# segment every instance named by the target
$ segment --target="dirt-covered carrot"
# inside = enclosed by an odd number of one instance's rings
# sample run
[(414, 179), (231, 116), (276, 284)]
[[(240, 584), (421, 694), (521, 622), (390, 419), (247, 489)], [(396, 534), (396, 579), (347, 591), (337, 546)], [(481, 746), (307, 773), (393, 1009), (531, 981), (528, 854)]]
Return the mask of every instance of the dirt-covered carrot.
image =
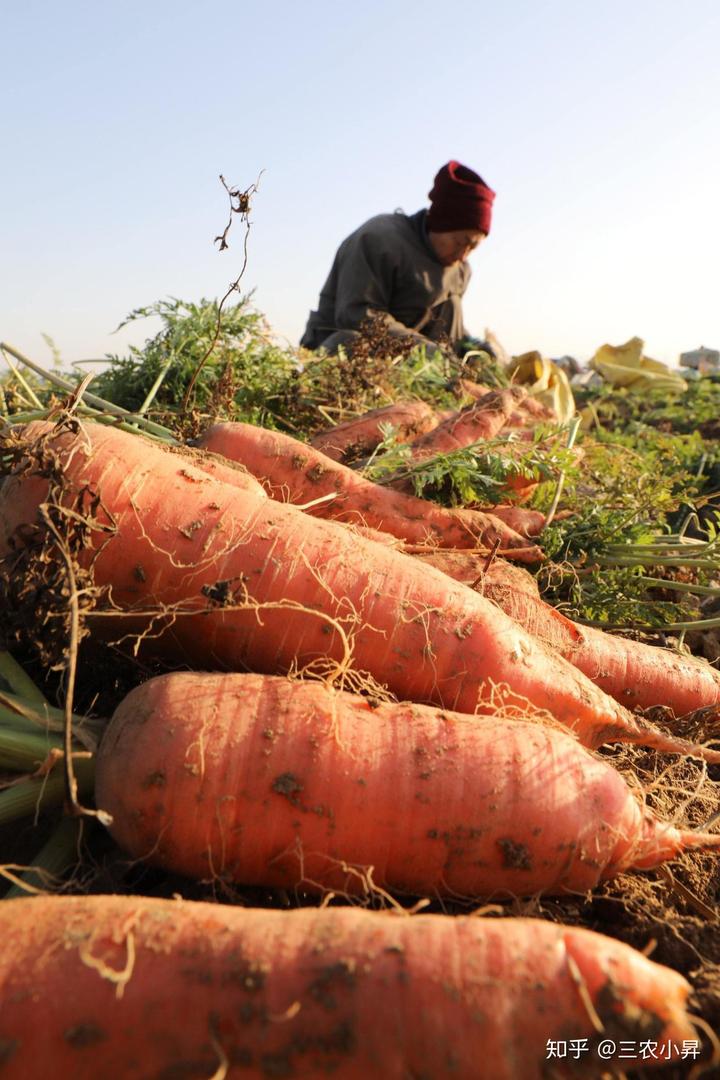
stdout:
[[(446, 549), (429, 549), (421, 547), (406, 546), (400, 549), (411, 555), (422, 563), (436, 567), (455, 580), (471, 587), (481, 595), (487, 595), (506, 611), (505, 600), (501, 603), (498, 599), (499, 592), (512, 594), (517, 593), (522, 594), (526, 592), (533, 597), (540, 597), (536, 578), (523, 568), (502, 559), (488, 559), (485, 555), (464, 551), (454, 551)], [(521, 603), (519, 609), (522, 613), (525, 610)]]
[(579, 633), (580, 643), (562, 650), (563, 655), (583, 671), (609, 694), (628, 706), (646, 708), (656, 705), (669, 706), (679, 716), (709, 704), (720, 704), (720, 671), (703, 659), (678, 653), (666, 648), (655, 647), (593, 628), (574, 624)]
[(519, 403), (515, 412), (511, 414), (506, 426), (529, 428), (535, 425), (557, 422), (557, 417), (553, 410), (527, 393)]
[(391, 425), (399, 442), (404, 442), (429, 431), (438, 425), (439, 419), (430, 405), (421, 401), (398, 403), (371, 411), (357, 418), (316, 434), (310, 441), (310, 445), (335, 461), (342, 462), (362, 457), (376, 448), (383, 439), (382, 426)]
[[(165, 447), (166, 452), (173, 454), (179, 461), (178, 469), (183, 469), (182, 462), (187, 460), (198, 470), (216, 480), (234, 485), (245, 490), (266, 493), (260, 481), (240, 464), (211, 452), (184, 446), (174, 447)], [(524, 531), (522, 535), (532, 535), (528, 532)]]
[(535, 722), (471, 717), (418, 705), (379, 703), (311, 683), (266, 676), (178, 673), (153, 679), (131, 692), (115, 713), (99, 750), (96, 769), (96, 803), (112, 816), (114, 837), (129, 854), (197, 878), (217, 876), (244, 884), (369, 892), (368, 873), (376, 885), (403, 893), (485, 898), (586, 891), (623, 870), (651, 868), (691, 848), (720, 847), (720, 835), (687, 832), (657, 820), (632, 794), (620, 774), (562, 730)]
[[(436, 704), (468, 713), (493, 709), (499, 699), (522, 708), (528, 701), (573, 729), (588, 746), (616, 740), (641, 742), (667, 750), (685, 750), (688, 745), (638, 721), (558, 654), (547, 648), (492, 603), (434, 568), (357, 535), (339, 524), (314, 519), (296, 508), (212, 479), (198, 484), (189, 464), (178, 470), (176, 458), (155, 448), (143, 438), (92, 424), (56, 435), (48, 425), (28, 425), (26, 437), (43, 438), (63, 472), (62, 503), (76, 515), (84, 509), (94, 523), (83, 559), (98, 587), (109, 587), (115, 606), (135, 619), (105, 617), (104, 633), (120, 638), (134, 631), (150, 631), (141, 644), (145, 653), (160, 650), (193, 667), (282, 673), (312, 665), (326, 671), (368, 673), (400, 698)], [(47, 538), (39, 506), (47, 499), (47, 480), (17, 472), (0, 488), (0, 571), (11, 579), (27, 571), (27, 549)], [(102, 620), (92, 613), (89, 625), (99, 631)]]
[[(517, 564), (479, 552), (407, 544), (383, 532), (360, 526), (346, 526), (362, 536), (390, 547), (397, 551), (410, 555), (421, 562), (439, 569), (454, 580), (470, 586), (482, 595), (486, 594), (506, 611), (506, 604), (512, 604), (512, 595), (528, 593), (532, 598), (539, 599), (540, 595), (537, 578), (527, 570)], [(497, 599), (501, 592), (508, 595), (501, 602)], [(526, 608), (519, 602), (518, 610), (522, 615)]]
[[(156, 441), (152, 444), (154, 449), (169, 456), (175, 463), (178, 475), (184, 476), (192, 482), (198, 484), (205, 484), (207, 477), (267, 497), (267, 494), (261, 482), (240, 462), (202, 448), (180, 445), (167, 445)], [(11, 453), (13, 446), (33, 440), (34, 434), (42, 430), (42, 425), (16, 425), (3, 436), (3, 443)], [(148, 442), (143, 442), (139, 445), (148, 446)], [(0, 475), (0, 486), (3, 479)]]
[(506, 424), (510, 417), (527, 397), (526, 391), (519, 388), (507, 388), (486, 394), (471, 405), (461, 410), (426, 434), (413, 440), (410, 447), (413, 460), (419, 461), (463, 448), (481, 440), (491, 440)]
[(458, 1080), (538, 1080), (549, 1075), (548, 1047), (575, 1039), (587, 1076), (606, 1071), (609, 1064), (598, 1056), (599, 1042), (610, 1033), (618, 1041), (648, 1039), (672, 1046), (664, 1060), (679, 1056), (683, 1041), (697, 1038), (685, 1008), (690, 987), (683, 977), (621, 943), (590, 931), (529, 919), (490, 919), (420, 914), (412, 917), (343, 907), (282, 911), (128, 896), (90, 896), (12, 900), (0, 905), (0, 992), (3, 1004), (0, 1025), (4, 1080), (44, 1080), (50, 1074), (77, 1080), (160, 1078), (268, 1080), (273, 1077), (350, 1080), (454, 1077)]
[[(547, 516), (540, 511), (512, 505), (503, 504), (483, 507), (482, 510), (503, 521), (511, 528), (522, 536), (535, 537), (540, 535), (545, 527)], [(525, 494), (529, 495), (538, 484), (534, 481), (519, 477), (509, 477), (505, 486), (516, 492), (520, 492), (521, 497)]]
[(483, 512), (447, 508), (373, 483), (346, 466), (332, 461), (320, 452), (284, 434), (239, 423), (223, 423), (212, 426), (199, 440), (200, 446), (240, 463), (263, 482), (271, 498), (303, 506), (312, 515), (376, 528), (413, 543), (428, 543), (443, 547), (492, 549), (497, 543), (502, 554), (522, 561), (535, 562), (542, 558), (541, 550), (499, 519)]
[(456, 378), (450, 382), (450, 389), (461, 399), (465, 399), (478, 400), (490, 393), (493, 392), (493, 388), (484, 384), (476, 382), (470, 379), (460, 378)]
[[(484, 594), (538, 638), (549, 644), (607, 693), (626, 706), (645, 708), (661, 705), (671, 708), (676, 716), (710, 705), (720, 703), (720, 672), (704, 660), (608, 633), (575, 623), (543, 601), (539, 596), (519, 590), (516, 584), (508, 579), (500, 585), (490, 577), (485, 581)], [(440, 558), (433, 563), (443, 569)]]
[(458, 582), (471, 586), (498, 606), (535, 636), (556, 650), (608, 694), (626, 706), (645, 708), (661, 705), (671, 708), (677, 716), (720, 702), (720, 672), (704, 660), (608, 633), (575, 623), (541, 599), (535, 578), (526, 571), (501, 559), (488, 562), (483, 556), (460, 551), (434, 550), (406, 547), (405, 550), (421, 561), (436, 567)]
[[(512, 426), (523, 427), (528, 426), (530, 421), (537, 423), (545, 423), (557, 421), (557, 417), (553, 409), (528, 394), (518, 402), (516, 410), (512, 414), (505, 426)], [(480, 400), (493, 392), (492, 387), (463, 378), (458, 378), (450, 385), (454, 392), (462, 399)]]

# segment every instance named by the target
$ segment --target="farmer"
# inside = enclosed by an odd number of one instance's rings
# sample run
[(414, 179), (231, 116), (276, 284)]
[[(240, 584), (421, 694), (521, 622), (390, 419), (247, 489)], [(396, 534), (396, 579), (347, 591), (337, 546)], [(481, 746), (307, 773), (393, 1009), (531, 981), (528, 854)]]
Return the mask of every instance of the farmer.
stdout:
[(494, 193), (473, 170), (453, 160), (439, 170), (429, 193), (430, 207), (409, 215), (399, 211), (373, 217), (345, 239), (338, 250), (328, 278), (322, 290), (318, 310), (311, 313), (300, 345), (310, 349), (322, 348), (331, 353), (341, 346), (349, 347), (359, 338), (358, 329), (367, 318), (379, 314), (390, 336), (427, 346), (447, 339), (457, 351), (463, 352), (463, 343), (470, 341), (463, 324), (462, 301), (471, 273), (467, 257), (489, 234)]

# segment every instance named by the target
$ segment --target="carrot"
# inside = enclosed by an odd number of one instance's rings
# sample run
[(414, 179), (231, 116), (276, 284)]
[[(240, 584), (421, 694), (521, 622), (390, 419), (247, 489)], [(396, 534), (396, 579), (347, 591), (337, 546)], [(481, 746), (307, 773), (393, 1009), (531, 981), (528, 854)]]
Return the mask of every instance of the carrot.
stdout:
[[(465, 551), (444, 549), (431, 549), (406, 545), (402, 550), (425, 564), (436, 567), (455, 580), (473, 588), (481, 595), (487, 595), (505, 611), (505, 601), (501, 602), (497, 599), (498, 590), (511, 594), (528, 592), (531, 597), (540, 597), (536, 579), (528, 571), (503, 559), (489, 559), (484, 555)], [(518, 610), (523, 612), (525, 608), (521, 605)]]
[[(267, 494), (261, 482), (247, 470), (241, 462), (234, 461), (208, 450), (180, 445), (169, 445), (153, 442), (153, 446), (157, 451), (171, 456), (176, 463), (178, 475), (185, 475), (195, 483), (204, 484), (206, 476), (267, 498)], [(25, 437), (26, 425), (16, 425), (11, 430), (11, 434), (5, 438), (9, 447), (24, 440), (31, 443), (34, 433), (43, 429), (37, 425), (27, 425), (29, 435)], [(190, 471), (186, 472), (187, 465)]]
[(472, 586), (535, 636), (557, 651), (607, 693), (624, 705), (646, 709), (658, 705), (668, 706), (678, 716), (720, 701), (720, 673), (703, 660), (614, 635), (576, 623), (542, 600), (535, 578), (521, 567), (496, 559), (486, 566), (484, 557), (461, 551), (406, 549), (414, 557), (441, 570), (456, 581)]
[[(558, 421), (554, 409), (528, 394), (519, 403), (516, 411), (511, 414), (507, 426), (526, 426), (529, 420), (534, 420), (539, 423)], [(468, 398), (476, 401), (493, 392), (491, 387), (467, 379), (459, 378), (453, 381), (451, 388), (460, 398)]]
[[(405, 546), (401, 540), (386, 532), (369, 527), (360, 525), (346, 524), (345, 527), (356, 534), (384, 545), (401, 552), (405, 550)], [(433, 552), (438, 549), (432, 548)]]
[[(75, 512), (82, 498), (97, 524), (109, 524), (112, 533), (90, 532), (83, 560), (97, 587), (110, 589), (115, 606), (136, 618), (89, 615), (90, 626), (118, 639), (132, 629), (145, 634), (143, 652), (159, 651), (190, 666), (281, 673), (311, 665), (340, 675), (351, 667), (387, 685), (396, 696), (472, 713), (493, 708), (500, 684), (504, 702), (522, 707), (529, 702), (575, 730), (588, 746), (619, 739), (685, 752), (689, 745), (637, 721), (560, 656), (545, 647), (490, 602), (436, 570), (330, 522), (316, 520), (294, 508), (212, 479), (198, 485), (189, 465), (177, 469), (177, 458), (156, 449), (141, 437), (93, 424), (55, 435), (50, 425), (34, 424), (25, 429), (27, 437), (42, 437), (64, 468), (63, 504)], [(47, 496), (47, 481), (18, 473), (4, 482), (0, 499), (0, 568), (9, 580), (24, 572), (25, 546), (39, 543), (45, 535), (38, 508)]]
[(43, 1080), (51, 1074), (80, 1080), (154, 1078), (296, 1078), (304, 1080), (406, 1080), (411, 1077), (452, 1077), (462, 1080), (536, 1080), (550, 1075), (549, 1047), (578, 1039), (585, 1070), (600, 1071), (597, 1047), (604, 1035), (627, 1040), (648, 1039), (678, 1045), (663, 1060), (678, 1057), (684, 1041), (697, 1038), (685, 1008), (690, 987), (681, 975), (650, 960), (628, 946), (591, 931), (530, 919), (490, 919), (433, 915), (401, 916), (342, 907), (280, 911), (131, 896), (76, 896), (11, 900), (0, 905), (3, 1080)]
[(491, 392), (455, 414), (428, 433), (411, 441), (412, 460), (419, 461), (466, 447), (478, 441), (491, 439), (504, 427), (511, 415), (526, 397), (526, 392), (518, 388), (510, 388)]
[(578, 626), (580, 634), (580, 647), (574, 646), (563, 653), (580, 669), (584, 671), (609, 694), (628, 706), (646, 708), (656, 705), (669, 706), (679, 716), (709, 704), (720, 704), (720, 672), (705, 660), (617, 636), (592, 627)]
[[(512, 505), (494, 505), (480, 508), (485, 512), (503, 521), (518, 534), (528, 537), (536, 537), (540, 535), (545, 527), (547, 517), (540, 511)], [(537, 487), (537, 483), (520, 477), (512, 477), (507, 481), (505, 486), (516, 491), (524, 488), (528, 495)]]
[(369, 453), (377, 447), (384, 437), (380, 426), (392, 425), (399, 442), (405, 442), (436, 427), (439, 421), (431, 406), (421, 401), (398, 403), (371, 411), (359, 417), (317, 434), (310, 441), (310, 445), (335, 461), (345, 462)]
[[(409, 443), (413, 462), (429, 462), (435, 457), (463, 449), (493, 438), (503, 429), (521, 429), (519, 435), (532, 439), (532, 428), (549, 419), (548, 411), (540, 403), (529, 397), (523, 388), (515, 387), (509, 389), (492, 391), (438, 425), (435, 429)], [(537, 479), (518, 473), (505, 478), (503, 489), (507, 497), (516, 502), (527, 500), (538, 485)], [(387, 485), (398, 491), (410, 491), (413, 484), (407, 475), (400, 473), (398, 477), (390, 480)], [(512, 447), (510, 443), (499, 450), (505, 457), (512, 453)]]
[(553, 409), (534, 398), (529, 393), (519, 403), (516, 411), (510, 417), (506, 426), (526, 427), (533, 422), (537, 424), (557, 421), (557, 417)]
[(188, 446), (167, 446), (166, 451), (181, 459), (187, 459), (200, 471), (217, 480), (248, 490), (266, 495), (265, 491), (261, 483), (247, 470), (240, 463), (234, 462), (212, 452), (192, 448)]
[(375, 484), (346, 467), (287, 435), (239, 423), (221, 423), (209, 428), (198, 442), (201, 447), (241, 463), (262, 481), (272, 498), (300, 505), (313, 515), (375, 528), (412, 543), (431, 543), (445, 547), (467, 548), (500, 546), (500, 552), (522, 561), (535, 562), (542, 558), (541, 550), (497, 518), (482, 512), (447, 508)]
[(450, 385), (450, 389), (461, 399), (479, 400), (483, 397), (493, 392), (493, 388), (481, 383), (477, 383), (472, 380), (459, 377), (453, 380)]
[(720, 703), (720, 672), (701, 659), (610, 634), (598, 629), (577, 624), (536, 596), (519, 593), (514, 582), (499, 590), (491, 579), (485, 583), (484, 594), (535, 636), (549, 644), (607, 693), (626, 706), (648, 708), (657, 705), (668, 706), (678, 716), (706, 706)]
[[(505, 497), (513, 500), (518, 503), (522, 503), (528, 500), (537, 488), (539, 481), (520, 473), (507, 475), (503, 483), (503, 490)], [(508, 520), (505, 516), (502, 520)]]
[(354, 893), (371, 891), (367, 874), (377, 886), (403, 893), (485, 898), (588, 891), (604, 879), (630, 869), (649, 869), (691, 848), (720, 846), (720, 835), (688, 832), (660, 822), (634, 798), (620, 774), (562, 730), (531, 721), (475, 718), (418, 705), (376, 703), (310, 683), (265, 676), (180, 673), (155, 678), (131, 692), (117, 710), (101, 743), (96, 765), (96, 800), (113, 818), (112, 834), (129, 855), (196, 878), (218, 877), (246, 884)]

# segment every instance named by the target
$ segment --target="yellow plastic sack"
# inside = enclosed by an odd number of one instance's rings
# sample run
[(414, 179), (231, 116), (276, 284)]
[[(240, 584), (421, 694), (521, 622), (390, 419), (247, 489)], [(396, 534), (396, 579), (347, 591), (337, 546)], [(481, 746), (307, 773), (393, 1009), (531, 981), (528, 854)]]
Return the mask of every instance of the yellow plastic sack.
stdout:
[(543, 404), (553, 409), (560, 423), (566, 424), (575, 414), (575, 402), (567, 375), (564, 371), (551, 361), (543, 358), (539, 352), (532, 351), (513, 358), (509, 366), (506, 370), (513, 384), (523, 385), (529, 393)]
[(606, 344), (600, 347), (590, 361), (589, 366), (613, 386), (626, 387), (633, 392), (643, 392), (653, 389), (680, 393), (687, 390), (687, 384), (683, 378), (663, 363), (643, 355), (644, 340), (634, 337), (623, 345), (617, 346)]

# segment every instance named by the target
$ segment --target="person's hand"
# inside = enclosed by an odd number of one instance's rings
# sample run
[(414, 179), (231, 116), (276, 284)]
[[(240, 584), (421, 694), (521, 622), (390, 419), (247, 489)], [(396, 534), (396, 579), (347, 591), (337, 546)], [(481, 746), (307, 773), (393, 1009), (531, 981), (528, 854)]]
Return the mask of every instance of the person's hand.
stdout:
[(483, 351), (493, 360), (497, 358), (495, 351), (487, 341), (470, 336), (466, 336), (458, 343), (457, 348), (458, 355), (462, 358), (467, 352)]

